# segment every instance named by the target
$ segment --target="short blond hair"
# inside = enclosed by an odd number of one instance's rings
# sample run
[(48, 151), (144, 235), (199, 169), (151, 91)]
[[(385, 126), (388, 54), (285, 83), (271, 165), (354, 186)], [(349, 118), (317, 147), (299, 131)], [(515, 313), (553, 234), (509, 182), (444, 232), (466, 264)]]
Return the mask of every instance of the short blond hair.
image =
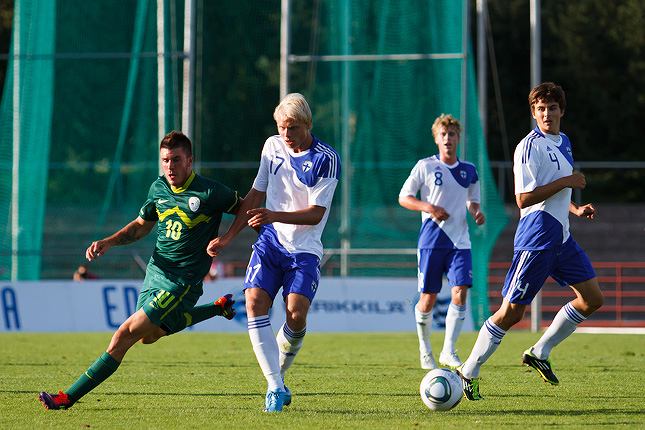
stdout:
[(278, 120), (278, 113), (282, 113), (286, 118), (305, 123), (310, 130), (312, 126), (312, 115), (311, 110), (306, 100), (302, 94), (298, 93), (290, 93), (284, 97), (284, 98), (276, 107), (273, 114), (274, 120)]
[(459, 121), (450, 114), (446, 115), (442, 113), (434, 122), (432, 129), (433, 137), (436, 137), (437, 134), (442, 127), (448, 128), (450, 127), (454, 127), (457, 134), (460, 136), (461, 132), (461, 126)]

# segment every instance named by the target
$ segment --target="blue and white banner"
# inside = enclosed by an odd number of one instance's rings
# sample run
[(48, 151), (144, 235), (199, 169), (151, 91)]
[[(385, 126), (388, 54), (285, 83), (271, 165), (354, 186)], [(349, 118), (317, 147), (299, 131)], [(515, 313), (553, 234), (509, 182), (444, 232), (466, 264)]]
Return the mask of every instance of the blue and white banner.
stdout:
[[(97, 280), (84, 282), (58, 281), (0, 283), (0, 332), (114, 332), (124, 320), (135, 311), (142, 280)], [(394, 332), (415, 331), (414, 313), (413, 308), (418, 300), (417, 283), (416, 278), (350, 278), (330, 277), (321, 279), (320, 287), (309, 311), (307, 328), (308, 332)], [(247, 330), (246, 315), (242, 290), (243, 278), (226, 278), (204, 284), (204, 294), (198, 304), (204, 304), (228, 293), (235, 295), (237, 316), (231, 322), (219, 316), (200, 323), (186, 330), (205, 332), (242, 332)], [(450, 299), (450, 289), (444, 286), (435, 306), (435, 329), (443, 331), (444, 318)], [(279, 295), (271, 312), (271, 319), (274, 330), (278, 329), (285, 319), (285, 306)], [(463, 331), (474, 331), (470, 307)]]

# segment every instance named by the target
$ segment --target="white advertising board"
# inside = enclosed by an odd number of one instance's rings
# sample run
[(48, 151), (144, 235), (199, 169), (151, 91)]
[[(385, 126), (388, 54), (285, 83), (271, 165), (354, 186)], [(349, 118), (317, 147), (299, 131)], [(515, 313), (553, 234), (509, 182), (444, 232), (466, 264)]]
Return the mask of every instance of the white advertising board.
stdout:
[[(96, 280), (83, 282), (59, 281), (0, 283), (0, 332), (113, 332), (135, 310), (139, 291), (141, 287), (142, 280)], [(323, 278), (308, 315), (308, 332), (392, 332), (415, 331), (413, 307), (418, 299), (415, 278), (350, 278), (330, 277)], [(186, 330), (208, 332), (246, 332), (247, 324), (241, 278), (227, 278), (204, 284), (204, 294), (198, 304), (203, 304), (227, 293), (232, 293), (236, 302), (237, 316), (231, 322), (219, 316), (200, 323)], [(271, 312), (271, 320), (275, 331), (284, 321), (284, 304), (279, 296)], [(437, 300), (436, 309), (446, 309), (449, 301), (449, 289), (444, 287)], [(474, 329), (469, 305), (469, 311), (463, 330), (470, 331)], [(440, 315), (436, 320), (435, 328), (442, 331), (443, 321)]]

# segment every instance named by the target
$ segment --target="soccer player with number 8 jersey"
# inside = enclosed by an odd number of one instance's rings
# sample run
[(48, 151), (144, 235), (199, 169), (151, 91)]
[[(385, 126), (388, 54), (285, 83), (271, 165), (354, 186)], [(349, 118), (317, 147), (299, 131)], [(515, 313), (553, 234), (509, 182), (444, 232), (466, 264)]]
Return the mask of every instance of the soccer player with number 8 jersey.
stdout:
[(457, 148), (460, 140), (461, 128), (459, 121), (450, 115), (442, 115), (433, 124), (432, 133), (439, 150), (437, 155), (419, 160), (400, 191), (399, 202), (404, 208), (422, 212), (422, 225), (418, 240), (418, 281), (419, 301), (414, 308), (419, 344), (421, 368), (434, 369), (437, 365), (432, 353), (430, 335), (433, 320), (432, 311), (438, 294), (442, 287), (442, 275), (446, 274), (451, 290), (451, 300), (446, 316), (444, 344), (438, 359), (442, 365), (454, 368), (462, 364), (456, 352), (455, 345), (465, 319), (467, 293), (473, 282), (471, 247), (467, 222), (467, 213), (471, 215), (476, 225), (482, 225), (486, 219), (480, 208), (480, 184), (475, 165), (457, 157)]

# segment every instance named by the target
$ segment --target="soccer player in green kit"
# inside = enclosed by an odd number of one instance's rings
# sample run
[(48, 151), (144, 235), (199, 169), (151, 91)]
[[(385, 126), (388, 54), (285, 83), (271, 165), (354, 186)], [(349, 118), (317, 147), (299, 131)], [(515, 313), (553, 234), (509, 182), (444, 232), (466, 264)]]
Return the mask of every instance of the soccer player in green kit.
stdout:
[(149, 344), (192, 325), (218, 315), (231, 319), (235, 316), (234, 303), (230, 294), (206, 305), (194, 306), (203, 293), (202, 282), (211, 265), (212, 259), (206, 251), (209, 241), (216, 237), (223, 213), (235, 214), (241, 202), (237, 192), (215, 181), (196, 175), (192, 170), (192, 145), (188, 137), (176, 130), (166, 135), (160, 143), (160, 155), (164, 174), (151, 185), (147, 199), (135, 220), (113, 235), (92, 243), (86, 251), (86, 257), (90, 261), (103, 255), (110, 247), (130, 244), (146, 236), (157, 224), (157, 239), (155, 249), (149, 262), (136, 310), (115, 332), (105, 353), (66, 391), (50, 394), (44, 391), (38, 396), (47, 409), (67, 409), (115, 372), (129, 349), (138, 341)]

